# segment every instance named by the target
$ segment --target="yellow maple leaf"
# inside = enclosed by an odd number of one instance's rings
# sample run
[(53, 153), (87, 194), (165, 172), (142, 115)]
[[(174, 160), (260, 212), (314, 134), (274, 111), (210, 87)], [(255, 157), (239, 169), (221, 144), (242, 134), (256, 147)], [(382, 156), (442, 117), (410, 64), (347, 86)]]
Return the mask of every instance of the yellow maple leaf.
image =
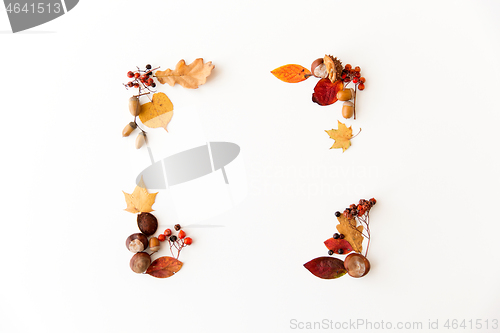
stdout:
[(142, 123), (146, 126), (152, 128), (157, 128), (162, 127), (167, 131), (167, 126), (171, 119), (173, 115), (173, 105), (172, 103), (166, 94), (160, 92), (153, 95), (152, 101), (141, 105), (139, 116)]
[(345, 127), (347, 126), (339, 121), (338, 122), (338, 129), (326, 130), (325, 131), (330, 137), (331, 138), (335, 140), (335, 141), (331, 148), (329, 149), (338, 148), (342, 148), (343, 152), (349, 148), (351, 144), (350, 139), (353, 137), (352, 132), (352, 127)]
[(160, 83), (164, 84), (167, 83), (171, 86), (173, 86), (177, 83), (186, 88), (195, 89), (200, 85), (204, 84), (207, 78), (210, 74), (214, 66), (211, 61), (204, 63), (202, 58), (198, 58), (189, 65), (186, 65), (185, 60), (180, 60), (176, 66), (175, 70), (168, 69), (164, 71), (157, 71), (155, 75)]
[(343, 234), (346, 240), (348, 241), (355, 252), (361, 253), (362, 249), (362, 243), (364, 239), (363, 234), (363, 225), (356, 226), (357, 223), (355, 219), (348, 219), (342, 214), (337, 218), (340, 224), (336, 226), (339, 233)]
[(153, 211), (152, 206), (154, 204), (157, 193), (149, 193), (147, 190), (142, 177), (139, 183), (135, 188), (132, 194), (129, 194), (123, 191), (127, 205), (126, 211), (133, 213), (149, 212)]

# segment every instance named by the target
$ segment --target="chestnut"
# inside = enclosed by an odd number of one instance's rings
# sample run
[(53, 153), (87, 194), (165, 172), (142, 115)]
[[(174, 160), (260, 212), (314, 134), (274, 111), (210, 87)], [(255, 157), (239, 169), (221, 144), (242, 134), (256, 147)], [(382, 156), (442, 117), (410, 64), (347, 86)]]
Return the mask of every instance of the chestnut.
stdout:
[(358, 278), (365, 276), (369, 272), (370, 268), (370, 263), (366, 257), (359, 253), (351, 253), (345, 258), (344, 262), (344, 266), (348, 274), (353, 277)]
[(126, 239), (126, 246), (128, 250), (134, 253), (141, 252), (145, 250), (148, 246), (148, 240), (146, 236), (144, 234), (140, 233), (135, 233), (131, 235)]
[(151, 263), (151, 258), (149, 254), (145, 252), (138, 252), (131, 258), (130, 263), (130, 268), (136, 273), (144, 273), (148, 268)]
[(156, 232), (158, 225), (157, 219), (156, 218), (153, 214), (145, 212), (141, 212), (137, 217), (137, 220), (138, 226), (141, 232), (147, 236), (151, 236), (152, 235)]
[(311, 68), (311, 73), (316, 77), (320, 78), (324, 78), (328, 77), (328, 73), (326, 69), (326, 67), (324, 63), (324, 59), (322, 58), (318, 58), (312, 63)]

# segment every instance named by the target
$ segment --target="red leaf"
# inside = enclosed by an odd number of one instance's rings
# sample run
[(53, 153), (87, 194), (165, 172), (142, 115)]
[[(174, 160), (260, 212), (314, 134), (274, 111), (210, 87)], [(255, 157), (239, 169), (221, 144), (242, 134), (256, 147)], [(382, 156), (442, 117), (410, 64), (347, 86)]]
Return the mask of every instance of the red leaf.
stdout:
[(313, 92), (312, 98), (313, 102), (323, 106), (329, 105), (335, 103), (337, 100), (337, 93), (343, 89), (343, 82), (340, 80), (338, 80), (333, 83), (327, 78), (322, 78), (324, 79), (319, 80), (314, 89), (314, 94)]
[(334, 251), (334, 253), (338, 253), (339, 248), (340, 249), (344, 250), (342, 254), (347, 254), (353, 250), (351, 245), (347, 240), (338, 238), (339, 239), (329, 238), (331, 239), (327, 239), (324, 243), (326, 247), (330, 250)]
[(155, 277), (160, 278), (166, 278), (171, 276), (178, 272), (182, 267), (183, 263), (175, 258), (167, 256), (165, 256), (157, 259), (152, 262), (146, 272), (148, 274)]
[(338, 278), (346, 274), (343, 261), (337, 258), (331, 257), (318, 257), (304, 264), (304, 267), (308, 269), (312, 274), (320, 278), (327, 279), (333, 279)]

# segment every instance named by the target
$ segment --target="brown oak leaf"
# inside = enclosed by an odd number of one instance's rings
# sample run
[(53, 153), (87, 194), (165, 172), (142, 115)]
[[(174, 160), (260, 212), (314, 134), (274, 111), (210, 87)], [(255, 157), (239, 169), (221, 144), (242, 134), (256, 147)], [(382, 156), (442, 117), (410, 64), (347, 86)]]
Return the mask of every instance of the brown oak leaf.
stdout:
[(166, 278), (171, 276), (178, 272), (182, 267), (183, 263), (177, 259), (168, 256), (164, 256), (156, 259), (151, 263), (146, 272), (146, 274), (159, 278)]
[(175, 70), (168, 69), (164, 71), (157, 71), (155, 75), (160, 83), (164, 84), (167, 83), (171, 86), (173, 86), (177, 83), (186, 88), (195, 89), (206, 82), (207, 77), (211, 74), (212, 69), (215, 67), (211, 61), (204, 63), (202, 58), (198, 58), (187, 66), (184, 60), (180, 60), (176, 66)]
[(339, 233), (343, 234), (345, 237), (344, 239), (349, 242), (355, 252), (361, 253), (362, 249), (362, 243), (364, 239), (363, 234), (362, 236), (363, 230), (363, 225), (356, 226), (357, 223), (355, 219), (347, 219), (342, 213), (338, 218), (339, 223), (336, 227)]
[(133, 191), (133, 193), (129, 194), (123, 191), (127, 205), (126, 211), (133, 213), (149, 212), (153, 211), (152, 206), (154, 204), (157, 193), (149, 193), (147, 190), (142, 177), (140, 181)]

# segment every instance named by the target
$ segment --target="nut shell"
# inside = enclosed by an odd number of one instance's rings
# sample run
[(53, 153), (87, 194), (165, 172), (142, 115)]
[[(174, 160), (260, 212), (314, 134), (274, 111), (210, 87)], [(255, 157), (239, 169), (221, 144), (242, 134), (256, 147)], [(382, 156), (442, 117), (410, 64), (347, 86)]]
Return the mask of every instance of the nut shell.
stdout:
[(137, 217), (137, 220), (138, 226), (141, 232), (147, 236), (151, 236), (152, 235), (156, 232), (158, 225), (157, 219), (156, 218), (153, 214), (145, 212), (141, 212)]
[(337, 99), (341, 101), (347, 101), (353, 99), (354, 95), (354, 91), (352, 88), (348, 88), (340, 91), (337, 94)]
[(151, 258), (149, 254), (145, 252), (138, 252), (131, 258), (130, 263), (130, 268), (136, 273), (143, 273), (147, 270), (151, 263)]
[(126, 239), (126, 246), (128, 250), (134, 253), (141, 252), (148, 248), (148, 240), (146, 236), (144, 234), (140, 233), (135, 233), (131, 235)]
[(122, 135), (123, 137), (127, 137), (135, 130), (137, 126), (135, 122), (130, 122), (130, 123), (126, 125), (122, 131)]
[(370, 263), (366, 257), (361, 254), (357, 253), (350, 253), (344, 261), (344, 266), (348, 274), (353, 277), (358, 278), (365, 276), (369, 272), (370, 268)]

